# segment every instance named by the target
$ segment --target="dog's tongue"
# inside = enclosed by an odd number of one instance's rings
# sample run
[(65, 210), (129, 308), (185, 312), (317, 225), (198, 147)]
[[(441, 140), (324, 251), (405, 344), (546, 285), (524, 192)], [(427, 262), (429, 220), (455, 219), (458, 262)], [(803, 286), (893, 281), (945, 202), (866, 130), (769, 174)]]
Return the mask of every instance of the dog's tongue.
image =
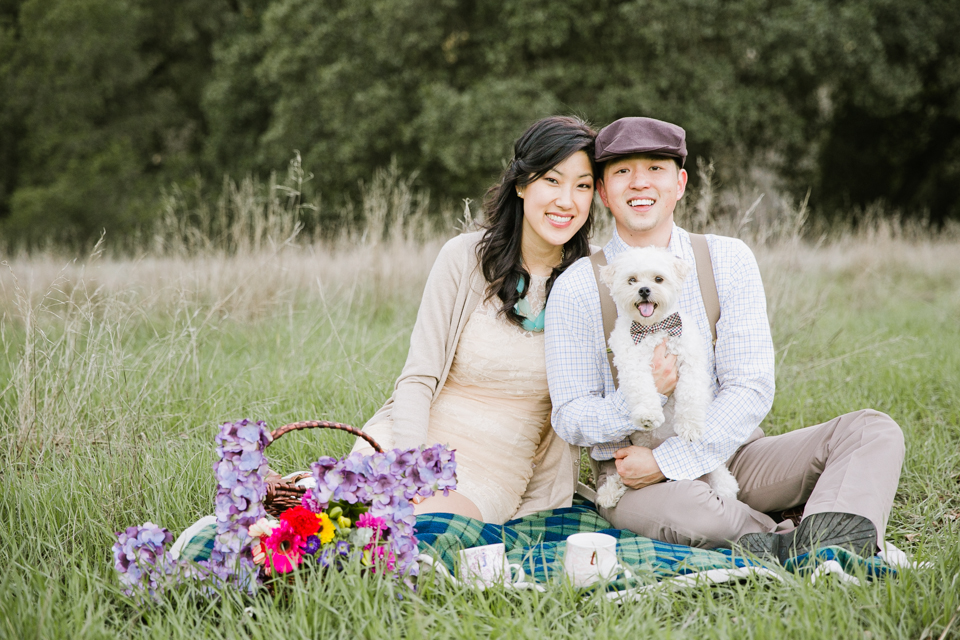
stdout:
[(641, 302), (636, 306), (642, 317), (646, 318), (652, 316), (655, 307), (654, 303), (650, 302)]

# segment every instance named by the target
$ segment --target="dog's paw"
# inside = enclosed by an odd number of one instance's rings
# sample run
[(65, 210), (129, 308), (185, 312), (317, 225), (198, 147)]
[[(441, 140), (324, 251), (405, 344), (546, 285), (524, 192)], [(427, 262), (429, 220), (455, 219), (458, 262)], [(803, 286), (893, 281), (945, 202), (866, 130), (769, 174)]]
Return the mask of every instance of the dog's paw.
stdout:
[(737, 480), (725, 466), (721, 466), (708, 475), (708, 481), (713, 491), (723, 498), (732, 499), (736, 499), (739, 492), (739, 486)]
[(605, 508), (611, 508), (615, 507), (625, 492), (626, 488), (619, 476), (607, 476), (603, 485), (597, 491), (596, 497), (598, 506)]
[(685, 420), (675, 419), (674, 429), (677, 435), (682, 439), (688, 442), (692, 442), (699, 439), (702, 434), (703, 426), (701, 422), (692, 420)]
[(664, 415), (661, 407), (652, 408), (637, 406), (631, 412), (631, 420), (638, 429), (647, 430), (654, 430), (660, 427), (664, 421)]

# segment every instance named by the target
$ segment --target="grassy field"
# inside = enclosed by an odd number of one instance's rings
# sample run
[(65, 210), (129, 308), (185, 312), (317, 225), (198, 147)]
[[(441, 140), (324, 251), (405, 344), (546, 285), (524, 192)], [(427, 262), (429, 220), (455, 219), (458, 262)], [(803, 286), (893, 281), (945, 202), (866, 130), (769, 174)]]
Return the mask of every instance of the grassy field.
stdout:
[[(441, 241), (355, 239), (337, 244), (268, 242), (228, 253), (212, 249), (117, 258), (95, 254), (74, 260), (49, 254), (11, 258), (0, 280), (0, 638), (203, 637), (219, 638), (572, 637), (770, 638), (960, 638), (960, 243), (955, 236), (910, 236), (882, 226), (813, 245), (782, 233), (780, 239), (752, 238), (765, 281), (777, 356), (777, 399), (763, 426), (770, 433), (786, 432), (867, 406), (887, 412), (903, 426), (908, 451), (889, 528), (888, 539), (932, 567), (866, 586), (789, 579), (781, 585), (763, 581), (653, 593), (642, 602), (621, 606), (562, 590), (539, 593), (470, 592), (428, 581), (399, 599), (392, 584), (350, 571), (290, 588), (283, 599), (208, 598), (190, 589), (171, 594), (157, 607), (141, 612), (120, 595), (109, 554), (115, 531), (150, 520), (178, 532), (213, 509), (213, 437), (220, 422), (246, 417), (267, 420), (271, 426), (313, 417), (361, 425), (387, 396), (402, 364), (422, 285)], [(321, 454), (343, 455), (350, 439), (330, 432), (308, 432), (285, 438), (267, 450), (275, 469), (302, 469)], [(254, 606), (256, 619), (242, 612)]]

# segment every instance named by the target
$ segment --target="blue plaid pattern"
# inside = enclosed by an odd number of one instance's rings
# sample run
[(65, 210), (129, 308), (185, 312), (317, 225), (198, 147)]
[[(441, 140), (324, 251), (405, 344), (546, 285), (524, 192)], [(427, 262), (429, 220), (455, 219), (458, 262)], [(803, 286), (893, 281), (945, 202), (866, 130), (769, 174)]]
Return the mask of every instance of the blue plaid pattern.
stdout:
[[(715, 350), (709, 350), (708, 361), (713, 376), (712, 397), (702, 439), (689, 444), (674, 436), (655, 448), (654, 455), (665, 477), (676, 480), (698, 478), (727, 460), (761, 422), (772, 405), (774, 393), (774, 352), (767, 315), (765, 294), (756, 260), (748, 247), (738, 239), (707, 235), (721, 307)], [(556, 280), (547, 305), (545, 335), (546, 363), (553, 410), (552, 425), (560, 437), (575, 445), (592, 447), (591, 456), (598, 461), (612, 458), (616, 450), (630, 444), (626, 437), (636, 429), (629, 420), (629, 411), (621, 390), (615, 390), (607, 359), (598, 291), (589, 259), (583, 257)], [(685, 280), (679, 303), (689, 330), (699, 331), (706, 346), (713, 340), (694, 269)], [(674, 255), (696, 266), (688, 232), (674, 225), (669, 246)], [(630, 248), (616, 233), (603, 250), (608, 261)]]
[(180, 560), (196, 562), (206, 561), (211, 558), (216, 536), (217, 525), (214, 523), (205, 526), (198, 531), (187, 541), (181, 550), (179, 556)]

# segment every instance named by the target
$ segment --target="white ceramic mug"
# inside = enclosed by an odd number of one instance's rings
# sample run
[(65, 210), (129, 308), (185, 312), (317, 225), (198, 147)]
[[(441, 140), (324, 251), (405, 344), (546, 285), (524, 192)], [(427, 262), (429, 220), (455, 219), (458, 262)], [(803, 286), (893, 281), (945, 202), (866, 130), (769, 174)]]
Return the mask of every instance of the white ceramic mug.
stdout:
[(525, 572), (519, 564), (510, 564), (506, 557), (504, 543), (488, 545), (460, 550), (460, 576), (463, 581), (482, 588), (498, 585), (516, 585), (523, 584), (525, 579)]
[(592, 585), (601, 579), (611, 580), (624, 569), (618, 562), (616, 552), (617, 541), (613, 536), (601, 533), (589, 532), (573, 534), (567, 538), (564, 560), (565, 573), (574, 586), (583, 588)]

